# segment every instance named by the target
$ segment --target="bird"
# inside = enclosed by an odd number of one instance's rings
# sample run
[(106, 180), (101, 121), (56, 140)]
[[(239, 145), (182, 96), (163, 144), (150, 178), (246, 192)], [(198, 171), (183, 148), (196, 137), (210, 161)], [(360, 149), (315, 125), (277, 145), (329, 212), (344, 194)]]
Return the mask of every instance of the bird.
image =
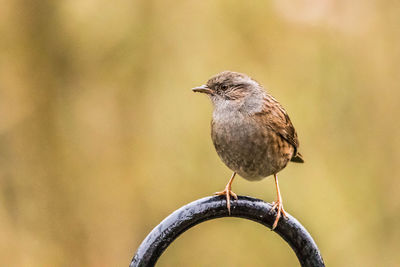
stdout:
[(299, 143), (296, 131), (287, 113), (280, 103), (264, 89), (262, 85), (247, 75), (242, 73), (230, 71), (223, 71), (210, 78), (207, 83), (191, 89), (195, 92), (206, 94), (211, 100), (213, 107), (211, 126), (211, 136), (216, 152), (225, 165), (233, 172), (224, 190), (214, 194), (226, 197), (228, 213), (230, 214), (230, 203), (231, 197), (237, 200), (237, 196), (232, 190), (232, 182), (237, 174), (250, 181), (258, 181), (272, 175), (274, 176), (275, 186), (277, 197), (276, 201), (272, 203), (272, 207), (276, 212), (276, 217), (271, 229), (275, 229), (282, 214), (287, 219), (287, 215), (283, 207), (282, 197), (280, 192), (277, 173), (286, 167), (289, 162), (304, 163), (303, 157), (299, 151)]

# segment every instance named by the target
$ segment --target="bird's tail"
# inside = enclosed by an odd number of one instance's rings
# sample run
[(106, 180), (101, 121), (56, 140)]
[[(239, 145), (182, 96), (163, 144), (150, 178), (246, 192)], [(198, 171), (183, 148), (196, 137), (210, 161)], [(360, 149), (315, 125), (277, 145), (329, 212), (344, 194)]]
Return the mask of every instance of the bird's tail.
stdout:
[(298, 152), (297, 151), (296, 155), (294, 155), (291, 159), (292, 162), (300, 163), (304, 163), (304, 160), (302, 155)]

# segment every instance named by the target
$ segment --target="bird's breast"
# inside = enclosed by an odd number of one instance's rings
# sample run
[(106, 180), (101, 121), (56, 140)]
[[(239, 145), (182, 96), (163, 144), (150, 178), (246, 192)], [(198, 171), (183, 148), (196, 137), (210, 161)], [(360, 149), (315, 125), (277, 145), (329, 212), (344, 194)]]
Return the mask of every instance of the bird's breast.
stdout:
[(213, 114), (212, 129), (212, 139), (217, 152), (224, 163), (231, 169), (236, 172), (241, 176), (249, 180), (259, 180), (277, 172), (287, 164), (288, 157), (283, 157), (281, 150), (284, 145), (283, 140), (267, 127), (259, 124), (248, 115), (237, 112), (232, 112), (223, 114)]

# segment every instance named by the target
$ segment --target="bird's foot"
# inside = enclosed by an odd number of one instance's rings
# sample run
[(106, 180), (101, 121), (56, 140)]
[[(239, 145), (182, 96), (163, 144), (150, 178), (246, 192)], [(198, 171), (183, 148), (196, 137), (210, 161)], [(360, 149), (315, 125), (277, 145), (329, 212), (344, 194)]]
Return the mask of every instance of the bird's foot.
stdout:
[(238, 200), (238, 198), (236, 194), (232, 191), (230, 187), (227, 186), (225, 189), (225, 190), (219, 192), (215, 192), (214, 195), (218, 195), (219, 196), (224, 195), (226, 196), (227, 206), (228, 212), (230, 216), (230, 202), (231, 196), (237, 200)]
[(286, 218), (288, 217), (283, 207), (283, 206), (282, 202), (278, 201), (277, 202), (273, 202), (272, 205), (273, 205), (272, 209), (277, 211), (276, 219), (275, 220), (272, 226), (271, 230), (274, 230), (276, 227), (281, 216), (281, 214)]

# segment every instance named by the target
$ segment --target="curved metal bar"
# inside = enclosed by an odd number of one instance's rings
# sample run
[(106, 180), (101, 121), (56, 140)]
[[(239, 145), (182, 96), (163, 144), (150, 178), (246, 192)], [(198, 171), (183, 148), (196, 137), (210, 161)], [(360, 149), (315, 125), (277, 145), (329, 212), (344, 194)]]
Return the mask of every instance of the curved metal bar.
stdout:
[[(237, 200), (232, 200), (231, 215), (228, 214), (225, 197), (221, 196), (214, 197), (206, 197), (187, 204), (174, 212), (166, 218), (157, 226), (152, 230), (139, 247), (131, 262), (130, 267), (154, 266), (160, 256), (169, 245), (181, 234), (190, 228), (202, 222), (217, 218), (233, 216), (248, 219), (259, 223), (270, 228), (275, 220), (276, 211), (272, 209), (272, 205), (261, 200), (249, 197), (239, 196)], [(318, 267), (325, 266), (321, 255), (317, 246), (311, 236), (301, 224), (293, 217), (288, 214), (288, 218), (281, 218), (275, 230), (274, 231), (278, 234), (289, 244), (296, 254), (301, 266), (306, 267)]]

